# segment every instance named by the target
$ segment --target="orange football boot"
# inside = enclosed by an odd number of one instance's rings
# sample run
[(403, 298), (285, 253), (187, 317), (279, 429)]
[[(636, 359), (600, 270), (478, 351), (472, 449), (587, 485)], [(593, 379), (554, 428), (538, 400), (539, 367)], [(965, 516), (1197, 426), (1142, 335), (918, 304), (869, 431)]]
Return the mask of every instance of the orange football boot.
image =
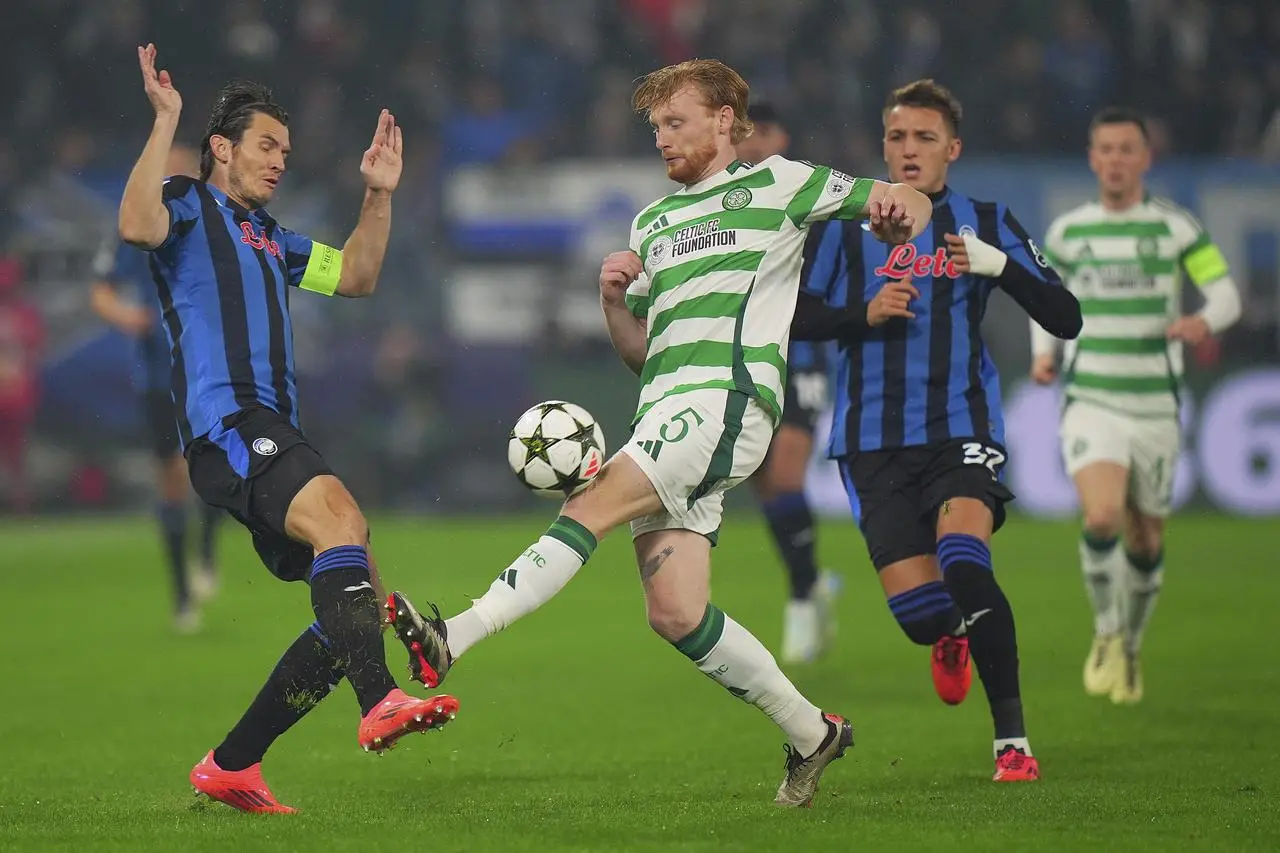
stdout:
[(932, 656), (932, 676), (936, 693), (942, 701), (950, 705), (960, 704), (966, 697), (971, 687), (972, 675), (970, 660), (969, 642), (967, 637), (944, 636), (933, 645)]
[(294, 808), (281, 804), (270, 791), (262, 776), (260, 762), (239, 771), (224, 770), (216, 764), (212, 749), (192, 770), (189, 778), (196, 792), (245, 812), (268, 814), (290, 814), (296, 812)]
[(997, 757), (995, 761), (995, 772), (993, 776), (993, 781), (1002, 782), (1030, 782), (1039, 780), (1038, 759), (1028, 755), (1022, 750), (1012, 746), (1007, 746)]
[(373, 750), (380, 753), (393, 747), (400, 737), (413, 732), (424, 732), (442, 727), (457, 716), (459, 702), (453, 696), (441, 695), (425, 699), (410, 696), (396, 687), (360, 721), (358, 742), (365, 751)]

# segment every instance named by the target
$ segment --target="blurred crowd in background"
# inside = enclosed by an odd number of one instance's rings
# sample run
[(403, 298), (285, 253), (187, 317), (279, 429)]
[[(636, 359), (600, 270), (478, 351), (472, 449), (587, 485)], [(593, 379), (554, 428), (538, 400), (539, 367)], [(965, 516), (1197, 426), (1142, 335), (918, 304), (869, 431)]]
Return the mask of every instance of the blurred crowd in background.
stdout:
[[(359, 448), (368, 502), (418, 506), (439, 499), (439, 479), (460, 439), (447, 416), (449, 364), (457, 357), (440, 304), (451, 255), (442, 222), (443, 185), (453, 169), (479, 163), (517, 170), (564, 158), (613, 159), (651, 156), (651, 138), (629, 107), (634, 78), (656, 66), (697, 55), (719, 57), (744, 72), (756, 96), (773, 101), (793, 130), (793, 154), (862, 174), (879, 174), (879, 110), (889, 87), (933, 75), (953, 89), (967, 109), (962, 131), (969, 157), (1081, 158), (1090, 114), (1110, 102), (1131, 103), (1150, 114), (1157, 156), (1280, 162), (1280, 4), (1266, 0), (785, 0), (223, 0), (6, 0), (0, 9), (0, 115), (0, 425), (0, 479), (14, 508), (92, 506), (144, 495), (145, 472), (132, 481), (118, 461), (145, 444), (129, 384), (127, 343), (108, 333), (87, 309), (88, 261), (113, 231), (115, 202), (151, 122), (136, 66), (135, 46), (153, 40), (185, 101), (181, 137), (198, 143), (217, 87), (233, 76), (266, 81), (292, 115), (290, 172), (272, 213), (291, 227), (336, 242), (353, 222), (361, 187), (357, 164), (382, 105), (394, 109), (406, 135), (406, 170), (395, 205), (396, 226), (379, 297), (356, 305), (297, 299), (293, 303), (306, 416), (335, 440)], [(13, 486), (15, 467), (34, 453), (52, 486)], [(98, 401), (90, 416), (75, 408), (87, 395)]]

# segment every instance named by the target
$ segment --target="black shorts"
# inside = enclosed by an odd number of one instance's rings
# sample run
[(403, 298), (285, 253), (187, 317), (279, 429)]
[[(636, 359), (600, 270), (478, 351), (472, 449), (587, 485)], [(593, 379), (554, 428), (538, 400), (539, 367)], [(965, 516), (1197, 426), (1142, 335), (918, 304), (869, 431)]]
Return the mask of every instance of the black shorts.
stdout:
[(287, 418), (270, 409), (255, 406), (224, 418), (218, 430), (191, 442), (186, 452), (193, 489), (206, 503), (225, 509), (252, 532), (254, 547), (266, 566), (276, 577), (289, 582), (308, 578), (313, 557), (313, 549), (286, 536), (285, 518), (293, 498), (314, 477), (334, 473), (301, 432)]
[(166, 389), (150, 389), (145, 392), (143, 401), (145, 418), (154, 455), (159, 459), (166, 459), (181, 454), (181, 446), (177, 428), (177, 420), (174, 401), (170, 392)]
[(829, 400), (829, 382), (827, 372), (823, 370), (796, 370), (789, 373), (784, 395), (784, 408), (781, 423), (785, 426), (795, 427), (804, 430), (812, 436), (821, 417), (827, 409)]
[(998, 477), (1008, 456), (1002, 446), (992, 441), (961, 438), (933, 445), (853, 453), (840, 461), (841, 476), (852, 501), (856, 496), (858, 520), (876, 571), (901, 560), (936, 553), (938, 511), (946, 501), (955, 498), (980, 499), (992, 512), (996, 531), (1005, 521), (1004, 505), (1015, 497)]

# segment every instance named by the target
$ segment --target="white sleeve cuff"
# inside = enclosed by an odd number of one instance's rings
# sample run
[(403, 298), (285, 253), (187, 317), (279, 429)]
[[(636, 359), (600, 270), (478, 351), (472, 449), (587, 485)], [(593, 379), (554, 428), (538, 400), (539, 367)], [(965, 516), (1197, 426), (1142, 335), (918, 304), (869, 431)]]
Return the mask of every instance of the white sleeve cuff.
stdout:
[(1211, 331), (1216, 334), (1230, 327), (1241, 317), (1242, 307), (1239, 291), (1233, 279), (1229, 275), (1204, 285), (1200, 289), (1206, 302), (1199, 313), (1207, 323)]
[(1061, 341), (1057, 338), (1042, 328), (1034, 320), (1030, 323), (1031, 331), (1031, 346), (1033, 358), (1045, 355), (1056, 355), (1061, 347)]
[(974, 235), (964, 234), (963, 238), (969, 258), (970, 270), (972, 274), (990, 278), (996, 278), (1002, 274), (1008, 261), (1007, 255), (999, 249), (986, 243)]

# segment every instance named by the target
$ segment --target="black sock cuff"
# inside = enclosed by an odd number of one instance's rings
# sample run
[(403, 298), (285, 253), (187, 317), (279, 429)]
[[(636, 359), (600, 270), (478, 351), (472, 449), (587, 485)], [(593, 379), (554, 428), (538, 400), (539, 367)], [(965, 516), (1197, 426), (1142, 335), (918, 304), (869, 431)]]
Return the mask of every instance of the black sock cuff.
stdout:
[(806, 496), (803, 492), (789, 492), (777, 495), (773, 498), (761, 504), (761, 508), (766, 517), (772, 521), (791, 522), (804, 521), (811, 524), (813, 518), (811, 509)]
[(1082, 540), (1088, 549), (1097, 553), (1103, 553), (1108, 552), (1115, 548), (1119, 541), (1119, 536), (1104, 537), (1100, 537), (1087, 531), (1082, 531)]
[(362, 573), (362, 577), (367, 579), (370, 575), (368, 555), (367, 549), (363, 546), (355, 545), (345, 545), (328, 549), (317, 555), (314, 559), (310, 575), (312, 581), (322, 574), (334, 571), (341, 571), (345, 573), (352, 570)]
[(1126, 549), (1125, 554), (1127, 560), (1132, 567), (1137, 571), (1144, 574), (1149, 574), (1157, 570), (1162, 566), (1163, 558), (1163, 550), (1158, 551), (1154, 554), (1136, 554)]

